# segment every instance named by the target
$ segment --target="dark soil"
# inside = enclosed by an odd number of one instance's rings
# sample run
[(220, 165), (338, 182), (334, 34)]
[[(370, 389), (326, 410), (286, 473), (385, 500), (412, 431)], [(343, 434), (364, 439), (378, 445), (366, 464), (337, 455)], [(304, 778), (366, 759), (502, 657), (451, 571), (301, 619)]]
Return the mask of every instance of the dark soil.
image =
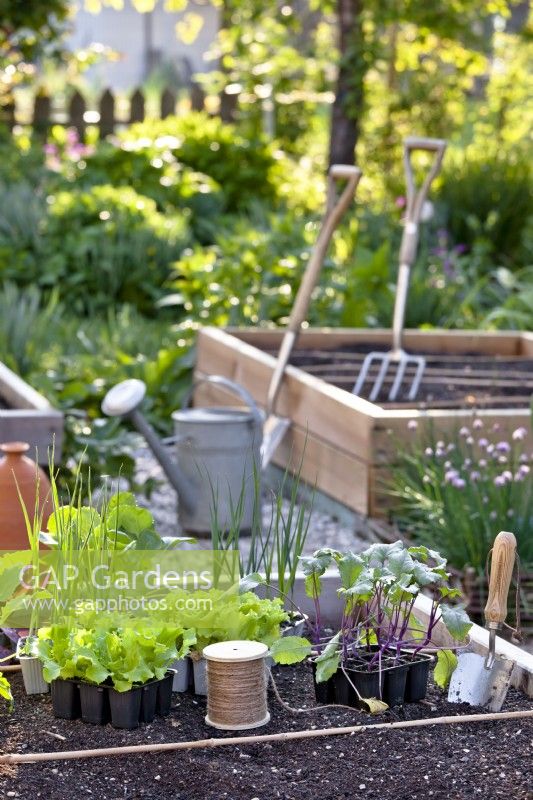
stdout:
[[(43, 798), (47, 800), (67, 800), (89, 797), (107, 800), (142, 798), (156, 800), (290, 800), (377, 798), (381, 800), (463, 799), (470, 798), (521, 800), (533, 798), (533, 719), (363, 733), (359, 736), (344, 736), (193, 751), (6, 766), (0, 774), (0, 797)], [(17, 708), (13, 714), (0, 713), (0, 748), (5, 752), (40, 752), (232, 736), (209, 727), (204, 723), (205, 699), (189, 695), (175, 695), (171, 715), (131, 732), (53, 718), (49, 696), (25, 697), (19, 675), (12, 680)], [(255, 734), (479, 712), (466, 705), (449, 705), (440, 691), (432, 686), (424, 703), (410, 704), (375, 718), (358, 711), (325, 708), (309, 714), (295, 714), (283, 709), (271, 694), (269, 700), (272, 719), (266, 727), (248, 733)], [(315, 705), (310, 667), (302, 665), (274, 669), (281, 696), (293, 706)], [(503, 710), (533, 709), (533, 701), (511, 689)]]
[[(391, 364), (380, 397), (380, 405), (385, 407), (438, 408), (529, 407), (530, 396), (533, 392), (533, 359), (493, 355), (468, 354), (442, 354), (416, 352), (426, 357), (426, 368), (416, 403), (408, 402), (406, 398), (415, 370), (415, 364), (407, 369), (402, 386), (403, 392), (395, 403), (381, 402), (385, 400), (396, 372), (396, 366)], [(351, 392), (362, 365), (364, 357), (369, 351), (386, 352), (388, 347), (358, 345), (329, 350), (297, 350), (292, 353), (291, 363), (309, 373), (339, 387)], [(368, 397), (380, 364), (375, 363), (364, 387), (363, 396)]]

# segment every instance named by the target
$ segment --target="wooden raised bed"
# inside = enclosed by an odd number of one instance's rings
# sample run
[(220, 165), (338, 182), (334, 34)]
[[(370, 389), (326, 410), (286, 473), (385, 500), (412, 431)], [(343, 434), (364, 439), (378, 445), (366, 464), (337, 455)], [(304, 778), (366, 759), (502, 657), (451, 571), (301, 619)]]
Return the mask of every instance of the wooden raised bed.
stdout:
[(29, 455), (34, 458), (36, 449), (39, 462), (45, 466), (48, 462), (48, 448), (55, 440), (55, 459), (58, 464), (60, 460), (63, 437), (63, 414), (51, 406), (47, 400), (7, 367), (0, 362), (0, 442), (15, 441), (24, 441), (29, 443), (31, 448)]
[[(276, 412), (291, 417), (293, 424), (273, 460), (281, 467), (298, 465), (305, 450), (301, 477), (351, 509), (367, 516), (378, 516), (384, 512), (387, 503), (379, 489), (401, 443), (413, 435), (407, 429), (408, 420), (417, 420), (419, 432), (434, 424), (440, 436), (452, 435), (461, 425), (468, 424), (474, 411), (487, 422), (500, 424), (502, 438), (521, 424), (529, 429), (529, 397), (533, 392), (524, 388), (505, 408), (505, 398), (498, 398), (504, 407), (493, 408), (476, 404), (461, 408), (425, 408), (424, 404), (396, 407), (371, 403), (296, 366), (288, 366)], [(227, 329), (204, 328), (199, 332), (195, 378), (215, 374), (224, 375), (244, 385), (261, 407), (265, 406), (268, 387), (283, 331), (263, 329)], [(502, 360), (533, 359), (533, 334), (508, 332), (414, 331), (405, 332), (404, 344), (408, 351), (452, 355), (465, 353), (489, 356)], [(385, 350), (390, 346), (391, 332), (383, 329), (308, 329), (303, 331), (298, 342), (297, 358), (306, 350), (338, 352), (343, 349), (372, 345)], [(194, 402), (204, 405), (228, 403), (228, 395), (208, 384), (198, 387)], [(354, 367), (354, 381), (359, 367)]]

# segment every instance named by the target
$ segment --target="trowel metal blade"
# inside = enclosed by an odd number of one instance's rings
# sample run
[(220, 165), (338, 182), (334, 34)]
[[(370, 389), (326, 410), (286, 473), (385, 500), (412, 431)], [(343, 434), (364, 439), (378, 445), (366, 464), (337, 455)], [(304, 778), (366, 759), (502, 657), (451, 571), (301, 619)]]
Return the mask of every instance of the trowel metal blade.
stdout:
[(494, 666), (490, 669), (485, 669), (485, 657), (474, 653), (463, 653), (459, 657), (457, 666), (452, 675), (449, 687), (448, 701), (454, 703), (464, 702), (474, 706), (487, 706), (492, 711), (500, 711), (506, 696), (510, 681), (512, 669), (514, 664), (511, 660), (499, 658), (495, 659)]
[(265, 421), (263, 429), (263, 440), (261, 448), (261, 464), (263, 468), (267, 466), (282, 440), (291, 424), (291, 420), (288, 418), (271, 415)]

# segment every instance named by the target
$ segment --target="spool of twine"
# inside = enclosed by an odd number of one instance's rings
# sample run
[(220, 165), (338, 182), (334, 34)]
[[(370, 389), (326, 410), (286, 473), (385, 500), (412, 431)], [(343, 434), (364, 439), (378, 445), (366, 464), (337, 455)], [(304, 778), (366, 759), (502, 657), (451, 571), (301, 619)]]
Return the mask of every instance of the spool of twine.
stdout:
[(242, 730), (256, 728), (267, 724), (270, 719), (267, 702), (267, 678), (264, 661), (268, 651), (267, 646), (258, 642), (244, 641), (230, 641), (209, 645), (202, 652), (207, 661), (207, 683), (208, 687), (206, 723), (216, 728), (224, 730)]

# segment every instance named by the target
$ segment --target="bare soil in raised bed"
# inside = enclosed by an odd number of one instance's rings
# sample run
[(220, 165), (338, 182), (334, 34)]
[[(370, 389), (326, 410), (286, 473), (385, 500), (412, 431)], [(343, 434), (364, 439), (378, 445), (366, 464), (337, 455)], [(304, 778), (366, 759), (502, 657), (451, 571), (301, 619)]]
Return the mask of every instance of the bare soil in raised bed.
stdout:
[[(416, 365), (408, 368), (402, 385), (404, 394), (395, 403), (379, 402), (383, 406), (389, 408), (439, 408), (528, 407), (533, 388), (533, 359), (516, 356), (481, 355), (473, 353), (455, 354), (439, 354), (417, 351), (415, 355), (424, 355), (426, 359), (426, 370), (415, 402), (407, 401), (405, 394), (410, 387)], [(300, 349), (293, 352), (290, 363), (327, 382), (351, 392), (363, 363), (364, 356), (370, 351), (387, 352), (389, 347), (370, 345), (343, 346), (335, 350), (320, 350)], [(385, 399), (398, 367), (391, 363), (380, 397)], [(375, 363), (364, 387), (363, 396), (367, 397), (375, 380), (380, 363)]]
[[(109, 800), (144, 798), (151, 800), (302, 800), (340, 800), (358, 798), (386, 800), (464, 799), (469, 798), (520, 800), (533, 798), (533, 719), (431, 727), (408, 730), (367, 732), (361, 735), (320, 738), (283, 743), (253, 744), (247, 746), (23, 765), (0, 766), (0, 797), (41, 798), (48, 800), (69, 800), (88, 797)], [(0, 714), (0, 749), (4, 752), (43, 752), (198, 739), (234, 735), (212, 729), (204, 723), (206, 700), (190, 694), (174, 694), (172, 715), (131, 732), (53, 718), (49, 696), (25, 697), (19, 674), (12, 681), (17, 709), (10, 715), (4, 709)], [(270, 692), (269, 703), (272, 719), (266, 727), (242, 735), (421, 718), (480, 712), (467, 705), (449, 705), (441, 691), (431, 685), (426, 702), (408, 705), (373, 718), (356, 710), (321, 708), (315, 713), (296, 715), (282, 708)], [(314, 706), (312, 674), (307, 664), (273, 670), (281, 696), (293, 706)], [(511, 689), (503, 710), (533, 709), (533, 701)]]

